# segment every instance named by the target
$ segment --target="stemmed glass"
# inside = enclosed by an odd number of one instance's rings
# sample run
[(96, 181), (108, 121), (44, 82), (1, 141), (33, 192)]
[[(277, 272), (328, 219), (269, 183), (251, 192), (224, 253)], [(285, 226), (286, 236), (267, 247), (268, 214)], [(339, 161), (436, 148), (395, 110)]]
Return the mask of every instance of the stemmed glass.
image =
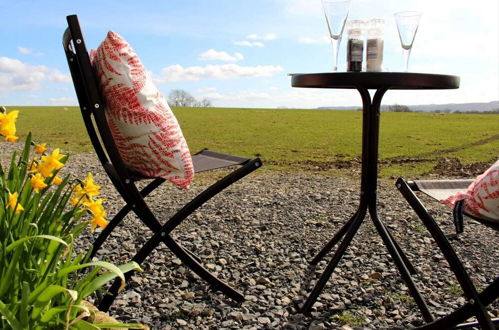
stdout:
[(409, 59), (413, 43), (418, 29), (420, 18), (422, 13), (415, 11), (404, 11), (402, 12), (398, 12), (394, 14), (396, 21), (401, 44), (404, 51), (405, 59), (405, 72), (408, 72)]
[(334, 65), (333, 71), (337, 71), (338, 55), (339, 47), (346, 20), (349, 12), (350, 0), (322, 0), (322, 4), (331, 41), (333, 49), (333, 53)]

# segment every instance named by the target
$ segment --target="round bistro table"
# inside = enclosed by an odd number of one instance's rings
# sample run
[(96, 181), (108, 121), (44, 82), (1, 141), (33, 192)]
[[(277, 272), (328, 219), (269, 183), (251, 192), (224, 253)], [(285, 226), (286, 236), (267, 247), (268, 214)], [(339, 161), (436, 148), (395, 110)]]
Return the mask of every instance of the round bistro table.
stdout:
[[(309, 314), (311, 309), (358, 230), (368, 212), (376, 228), (406, 284), (422, 313), (425, 321), (431, 321), (432, 317), (425, 302), (411, 277), (416, 271), (385, 225), (379, 218), (377, 214), (376, 194), (377, 188), (379, 125), (381, 100), (386, 91), (390, 89), (402, 90), (441, 89), (459, 89), (460, 77), (449, 75), (417, 73), (382, 72), (334, 72), (332, 73), (321, 73), (291, 74), (292, 80), (292, 87), (342, 89), (357, 89), (361, 96), (363, 107), (362, 134), (362, 158), (360, 200), (358, 209), (348, 221), (310, 262), (312, 265), (316, 265), (337, 243), (341, 242), (334, 255), (314, 287), (301, 309), (302, 313)], [(372, 100), (369, 93), (369, 89), (376, 90)]]

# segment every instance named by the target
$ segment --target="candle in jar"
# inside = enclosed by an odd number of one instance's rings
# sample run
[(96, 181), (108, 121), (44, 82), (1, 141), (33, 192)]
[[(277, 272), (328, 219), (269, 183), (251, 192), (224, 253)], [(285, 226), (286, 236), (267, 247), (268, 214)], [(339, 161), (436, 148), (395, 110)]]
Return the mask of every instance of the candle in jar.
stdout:
[(367, 71), (372, 72), (377, 72), (381, 71), (382, 61), (383, 63), (383, 46), (384, 42), (382, 38), (373, 38), (367, 40), (366, 58), (367, 66)]

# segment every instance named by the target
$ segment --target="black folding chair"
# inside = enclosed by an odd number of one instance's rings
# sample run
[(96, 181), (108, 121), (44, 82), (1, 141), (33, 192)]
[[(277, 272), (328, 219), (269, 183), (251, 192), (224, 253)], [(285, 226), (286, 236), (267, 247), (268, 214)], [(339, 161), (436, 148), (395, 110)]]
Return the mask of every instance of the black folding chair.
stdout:
[[(238, 166), (235, 170), (209, 187), (190, 201), (166, 222), (162, 225), (143, 199), (166, 180), (165, 179), (144, 177), (126, 166), (120, 156), (110, 131), (105, 115), (105, 104), (100, 93), (76, 14), (67, 17), (68, 26), (63, 36), (63, 44), (74, 85), (84, 122), (92, 144), (103, 167), (116, 189), (122, 197), (126, 204), (112, 219), (93, 244), (91, 254), (92, 258), (113, 230), (129, 212), (133, 211), (142, 222), (152, 231), (153, 235), (131, 260), (141, 264), (162, 241), (187, 267), (211, 285), (214, 290), (219, 290), (229, 297), (237, 301), (244, 301), (244, 296), (233, 288), (210, 273), (201, 264), (200, 259), (173, 239), (170, 234), (181, 222), (204, 203), (224, 189), (263, 165), (259, 158), (249, 159), (211, 151), (204, 149), (192, 156), (195, 173), (216, 169)], [(107, 311), (116, 297), (120, 284), (117, 280), (111, 287), (99, 306), (100, 310)], [(136, 187), (136, 182), (144, 179), (153, 179), (150, 183), (140, 190)], [(127, 273), (128, 278), (133, 274)]]
[[(436, 319), (430, 314), (431, 318), (421, 329), (441, 329), (474, 327), (479, 326), (483, 329), (495, 329), (494, 324), (499, 327), (499, 318), (492, 320), (485, 308), (499, 298), (499, 276), (481, 292), (477, 292), (476, 288), (461, 261), (446, 236), (415, 194), (418, 190), (437, 200), (441, 200), (454, 194), (459, 191), (464, 191), (474, 181), (470, 180), (433, 180), (407, 181), (400, 177), (396, 182), (396, 186), (417, 214), (434, 239), (443, 254), (462, 289), (467, 303), (446, 316)], [(461, 203), (457, 203), (454, 209), (454, 219), (457, 231), (462, 232), (461, 218), (463, 214), (498, 231), (499, 224), (485, 219), (475, 217), (464, 212)], [(475, 316), (478, 322), (462, 323)]]

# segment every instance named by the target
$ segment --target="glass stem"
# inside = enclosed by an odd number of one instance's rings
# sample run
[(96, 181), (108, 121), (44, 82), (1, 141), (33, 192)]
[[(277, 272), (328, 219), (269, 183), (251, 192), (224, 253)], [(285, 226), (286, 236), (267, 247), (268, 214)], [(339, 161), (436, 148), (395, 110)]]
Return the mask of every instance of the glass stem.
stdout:
[(339, 45), (341, 40), (341, 36), (337, 39), (331, 38), (331, 41), (333, 49), (333, 62), (334, 60), (333, 72), (336, 72), (338, 68), (337, 66), (338, 64), (338, 55)]
[(409, 60), (412, 48), (406, 49), (404, 47), (405, 63), (405, 72), (408, 72), (409, 62)]

